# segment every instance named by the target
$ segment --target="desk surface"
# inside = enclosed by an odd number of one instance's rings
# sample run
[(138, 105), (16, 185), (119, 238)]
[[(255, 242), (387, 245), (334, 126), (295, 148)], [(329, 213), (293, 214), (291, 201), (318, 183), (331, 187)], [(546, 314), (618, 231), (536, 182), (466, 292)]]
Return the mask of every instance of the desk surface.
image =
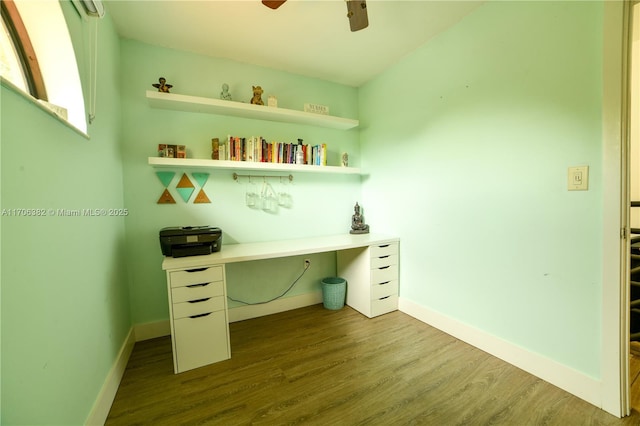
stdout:
[(220, 251), (207, 255), (183, 257), (179, 258), (165, 257), (162, 266), (162, 270), (170, 270), (201, 267), (210, 265), (284, 257), (349, 249), (400, 241), (398, 237), (379, 234), (361, 234), (357, 235), (347, 234), (340, 235), (262, 242), (223, 245)]

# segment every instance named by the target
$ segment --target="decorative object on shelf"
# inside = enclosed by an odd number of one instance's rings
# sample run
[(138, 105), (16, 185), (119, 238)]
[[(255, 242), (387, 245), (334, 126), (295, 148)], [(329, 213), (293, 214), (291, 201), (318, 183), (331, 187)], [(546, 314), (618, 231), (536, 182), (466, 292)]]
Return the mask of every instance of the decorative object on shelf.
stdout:
[(305, 154), (304, 150), (303, 139), (298, 138), (298, 144), (296, 150), (296, 164), (304, 164), (305, 162)]
[(304, 106), (304, 111), (310, 113), (325, 115), (329, 115), (329, 108), (330, 107), (316, 104), (305, 103)]
[(186, 146), (184, 145), (177, 145), (177, 148), (175, 152), (176, 154), (176, 158), (186, 158)]
[(252, 86), (253, 94), (253, 98), (252, 96), (250, 104), (260, 105), (264, 105), (263, 101), (261, 97), (264, 91), (263, 90), (260, 86)]
[(194, 192), (195, 188), (193, 184), (189, 179), (185, 172), (176, 186), (176, 189), (185, 202), (189, 202), (188, 201), (192, 193)]
[(344, 152), (341, 155), (341, 166), (344, 167), (348, 167), (349, 160), (348, 157), (348, 153)]
[(219, 138), (212, 138), (212, 154), (211, 158), (214, 160), (219, 160), (220, 158), (220, 143)]
[(364, 234), (369, 233), (369, 226), (364, 223), (364, 221), (359, 204), (356, 202), (354, 209), (354, 214), (352, 217), (352, 224), (350, 232), (352, 234)]
[(166, 83), (166, 79), (164, 77), (160, 77), (159, 79), (159, 83), (152, 84), (152, 86), (158, 89), (158, 92), (169, 93), (170, 93), (170, 89), (174, 86)]
[(182, 147), (181, 148), (185, 156), (180, 158), (186, 158), (186, 147), (183, 145), (179, 145), (159, 144), (158, 147), (158, 157), (177, 158), (181, 157), (177, 157), (178, 151), (178, 147)]
[(222, 90), (220, 94), (220, 99), (222, 100), (226, 100), (231, 101), (232, 99), (231, 95), (229, 91), (229, 85), (226, 83), (225, 82), (222, 86)]
[(273, 95), (269, 95), (271, 96), (268, 96), (268, 101), (267, 106), (271, 107), (275, 107), (277, 108), (278, 104), (277, 106), (278, 100), (277, 102), (277, 97)]

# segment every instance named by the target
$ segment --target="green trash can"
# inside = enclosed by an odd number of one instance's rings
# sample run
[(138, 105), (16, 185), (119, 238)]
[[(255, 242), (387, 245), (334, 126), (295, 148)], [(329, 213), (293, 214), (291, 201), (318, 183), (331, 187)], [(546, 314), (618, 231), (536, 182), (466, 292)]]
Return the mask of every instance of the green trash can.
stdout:
[(346, 280), (339, 277), (329, 277), (322, 279), (321, 283), (323, 296), (323, 304), (326, 309), (333, 310), (339, 310), (344, 307), (346, 295)]

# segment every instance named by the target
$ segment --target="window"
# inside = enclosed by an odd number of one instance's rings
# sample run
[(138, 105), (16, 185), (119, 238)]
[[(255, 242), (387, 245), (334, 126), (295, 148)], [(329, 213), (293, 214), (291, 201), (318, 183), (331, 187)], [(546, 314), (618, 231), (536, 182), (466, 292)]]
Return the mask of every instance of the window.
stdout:
[(83, 133), (87, 132), (84, 98), (76, 58), (60, 3), (56, 1), (2, 0), (2, 20), (5, 27), (0, 45), (2, 49), (0, 74), (14, 85), (35, 98), (61, 118)]
[(0, 57), (1, 61), (0, 75), (6, 78), (19, 88), (38, 99), (47, 100), (46, 92), (35, 52), (26, 29), (14, 2), (10, 0), (4, 0), (2, 4), (2, 32), (0, 36)]

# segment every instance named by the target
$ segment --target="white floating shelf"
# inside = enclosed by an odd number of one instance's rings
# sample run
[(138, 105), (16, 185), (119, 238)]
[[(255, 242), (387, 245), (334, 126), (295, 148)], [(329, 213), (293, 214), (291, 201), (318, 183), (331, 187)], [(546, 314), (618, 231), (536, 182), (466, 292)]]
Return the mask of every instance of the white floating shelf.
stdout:
[(241, 170), (282, 172), (326, 173), (339, 174), (350, 174), (361, 175), (361, 168), (347, 167), (325, 166), (289, 164), (235, 161), (199, 159), (186, 159), (159, 157), (148, 157), (148, 163), (155, 168), (178, 168), (201, 169), (218, 169)]
[(146, 96), (150, 105), (155, 108), (174, 110), (188, 112), (195, 112), (224, 115), (279, 122), (303, 124), (345, 130), (356, 128), (359, 124), (358, 120), (286, 109), (208, 98), (153, 91), (147, 91)]

